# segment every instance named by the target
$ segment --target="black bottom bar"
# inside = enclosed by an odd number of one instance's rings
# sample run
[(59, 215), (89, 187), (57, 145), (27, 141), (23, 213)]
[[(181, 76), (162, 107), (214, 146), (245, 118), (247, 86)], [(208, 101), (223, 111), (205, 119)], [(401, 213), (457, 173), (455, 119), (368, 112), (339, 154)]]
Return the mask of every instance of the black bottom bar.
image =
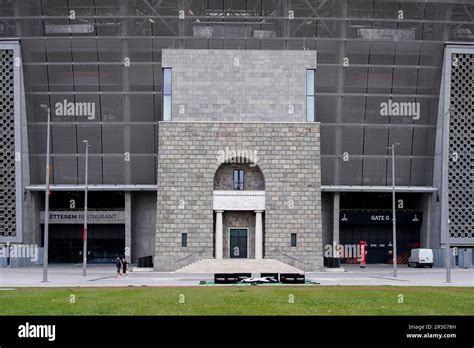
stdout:
[[(333, 346), (342, 345), (374, 345), (383, 346), (403, 344), (431, 347), (441, 345), (473, 347), (474, 341), (474, 317), (405, 317), (273, 317), (176, 317), (102, 317), (94, 316), (58, 317), (30, 317), (0, 317), (0, 325), (1, 329), (0, 346), (4, 348), (19, 346), (78, 346), (83, 345), (87, 347), (109, 345), (137, 347), (150, 343), (160, 346), (199, 345), (245, 344), (272, 345), (281, 344), (294, 346), (298, 344), (318, 344), (327, 343)], [(47, 327), (42, 325), (54, 325), (54, 341), (51, 327)], [(45, 337), (19, 337), (40, 334)]]

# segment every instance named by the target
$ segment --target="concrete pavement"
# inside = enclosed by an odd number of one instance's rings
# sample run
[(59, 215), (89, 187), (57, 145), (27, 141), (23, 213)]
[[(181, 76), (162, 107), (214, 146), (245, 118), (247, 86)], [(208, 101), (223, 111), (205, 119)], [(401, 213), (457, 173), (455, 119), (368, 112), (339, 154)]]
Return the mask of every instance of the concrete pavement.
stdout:
[(346, 272), (342, 273), (331, 273), (327, 272), (311, 273), (307, 273), (306, 277), (311, 280), (321, 283), (321, 285), (380, 285), (403, 286), (465, 286), (474, 287), (474, 269), (453, 269), (451, 272), (451, 283), (446, 283), (446, 272), (444, 268), (410, 268), (406, 265), (398, 265), (397, 278), (393, 278), (393, 270), (392, 265), (369, 265), (365, 268), (361, 268), (357, 265), (344, 265)]
[[(0, 289), (24, 287), (112, 287), (135, 286), (198, 286), (200, 280), (213, 280), (213, 274), (189, 274), (165, 272), (130, 272), (128, 279), (115, 279), (115, 265), (89, 265), (87, 278), (82, 276), (82, 265), (51, 265), (49, 269), (49, 283), (42, 283), (42, 267), (16, 268), (0, 268)], [(323, 286), (330, 285), (363, 285), (376, 286), (380, 285), (403, 286), (467, 286), (474, 287), (474, 269), (452, 269), (452, 282), (448, 284), (445, 280), (445, 270), (441, 268), (409, 268), (405, 265), (399, 265), (398, 278), (392, 278), (392, 265), (369, 265), (364, 270), (355, 265), (345, 265), (345, 272), (336, 273), (330, 272), (306, 272), (306, 279), (318, 282)]]
[(202, 275), (190, 275), (182, 274), (178, 276), (174, 273), (152, 272), (133, 272), (129, 271), (128, 278), (114, 278), (115, 274), (115, 266), (93, 265), (89, 265), (86, 278), (82, 274), (82, 265), (50, 265), (47, 284), (42, 282), (42, 267), (18, 268), (0, 268), (0, 288), (13, 287), (112, 287), (135, 286), (194, 286), (199, 285), (199, 280), (210, 280), (214, 278), (210, 277), (206, 277)]

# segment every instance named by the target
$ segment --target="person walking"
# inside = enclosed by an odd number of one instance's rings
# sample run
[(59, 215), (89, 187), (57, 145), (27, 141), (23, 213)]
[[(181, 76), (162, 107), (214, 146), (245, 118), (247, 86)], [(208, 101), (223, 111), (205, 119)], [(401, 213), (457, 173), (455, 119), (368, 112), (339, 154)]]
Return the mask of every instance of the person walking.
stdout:
[(128, 262), (127, 262), (125, 258), (122, 258), (122, 262), (123, 276), (125, 276), (125, 278), (128, 278), (127, 271)]
[(123, 266), (121, 258), (118, 255), (115, 261), (116, 267), (116, 273), (115, 278), (123, 278), (123, 276), (121, 272), (121, 270)]

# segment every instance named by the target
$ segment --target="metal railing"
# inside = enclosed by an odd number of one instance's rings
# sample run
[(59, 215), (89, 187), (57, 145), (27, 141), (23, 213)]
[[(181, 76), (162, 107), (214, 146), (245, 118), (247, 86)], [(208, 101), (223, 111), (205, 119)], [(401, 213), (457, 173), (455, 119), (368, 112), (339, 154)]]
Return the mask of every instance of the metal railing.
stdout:
[(284, 252), (279, 249), (276, 248), (273, 250), (279, 253), (284, 256), (296, 261), (306, 266), (307, 262), (303, 261), (296, 257), (288, 254)]
[(196, 255), (196, 254), (200, 254), (205, 250), (203, 249), (199, 250), (201, 251), (197, 251), (187, 255), (180, 259), (176, 260), (176, 262), (180, 262), (189, 258)]

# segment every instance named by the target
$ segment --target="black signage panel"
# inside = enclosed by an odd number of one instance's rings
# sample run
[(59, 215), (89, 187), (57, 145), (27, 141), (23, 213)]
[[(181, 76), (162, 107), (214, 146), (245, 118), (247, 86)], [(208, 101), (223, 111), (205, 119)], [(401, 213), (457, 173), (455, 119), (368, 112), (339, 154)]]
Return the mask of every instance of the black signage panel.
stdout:
[[(392, 225), (392, 210), (340, 210), (340, 224), (349, 225)], [(416, 211), (412, 210), (408, 211), (398, 210), (396, 213), (397, 225), (406, 226), (420, 226), (422, 223), (422, 211)]]

